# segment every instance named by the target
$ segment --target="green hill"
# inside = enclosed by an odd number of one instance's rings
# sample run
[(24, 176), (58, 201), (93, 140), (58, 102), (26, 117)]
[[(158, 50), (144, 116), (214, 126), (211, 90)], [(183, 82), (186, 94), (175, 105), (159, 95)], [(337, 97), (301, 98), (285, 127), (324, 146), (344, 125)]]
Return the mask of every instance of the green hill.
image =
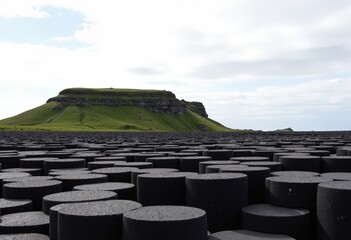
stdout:
[(13, 130), (38, 130), (61, 131), (154, 131), (170, 132), (191, 131), (231, 131), (219, 123), (208, 118), (205, 109), (201, 103), (197, 102), (189, 102), (177, 99), (174, 94), (168, 91), (127, 89), (90, 89), (76, 88), (61, 91), (58, 96), (50, 99), (46, 104), (6, 119), (0, 120), (0, 129)]

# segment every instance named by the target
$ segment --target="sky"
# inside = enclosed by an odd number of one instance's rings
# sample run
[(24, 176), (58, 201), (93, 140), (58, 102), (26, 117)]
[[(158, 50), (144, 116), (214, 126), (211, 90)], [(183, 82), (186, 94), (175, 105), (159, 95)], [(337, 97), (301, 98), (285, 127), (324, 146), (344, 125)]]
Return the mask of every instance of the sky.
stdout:
[(180, 99), (203, 102), (209, 117), (231, 128), (238, 129), (273, 130), (291, 127), (297, 131), (351, 130), (351, 0), (332, 1), (328, 0), (220, 0), (147, 0), (116, 1), (112, 0), (0, 0), (0, 119), (9, 117), (43, 104), (64, 89), (74, 87), (159, 89), (172, 91)]

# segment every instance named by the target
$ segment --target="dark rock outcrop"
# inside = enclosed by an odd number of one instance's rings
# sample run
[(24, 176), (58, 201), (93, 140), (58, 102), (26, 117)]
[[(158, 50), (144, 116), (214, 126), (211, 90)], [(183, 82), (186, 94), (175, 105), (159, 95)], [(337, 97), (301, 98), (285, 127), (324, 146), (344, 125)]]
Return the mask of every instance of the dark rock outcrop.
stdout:
[(112, 106), (117, 107), (126, 106), (145, 107), (151, 111), (156, 112), (162, 112), (177, 115), (183, 114), (187, 109), (199, 114), (204, 117), (208, 118), (204, 105), (200, 102), (188, 102), (184, 100), (180, 100), (176, 98), (175, 94), (169, 91), (153, 90), (122, 89), (94, 89), (72, 88), (70, 89), (66, 89), (60, 92), (58, 96), (49, 99), (47, 102), (55, 101), (60, 103), (64, 106), (70, 105), (89, 106)]

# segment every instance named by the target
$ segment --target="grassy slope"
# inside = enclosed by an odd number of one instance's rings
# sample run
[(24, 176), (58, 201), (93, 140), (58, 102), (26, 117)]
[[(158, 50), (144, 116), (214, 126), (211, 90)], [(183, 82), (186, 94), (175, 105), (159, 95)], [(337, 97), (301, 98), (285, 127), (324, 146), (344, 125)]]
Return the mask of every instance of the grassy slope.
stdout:
[(200, 124), (206, 125), (210, 131), (231, 131), (213, 120), (207, 119), (191, 111), (186, 111), (183, 115), (177, 116), (161, 113), (155, 113), (140, 107), (115, 107), (95, 106), (87, 107), (69, 106), (62, 109), (56, 108), (59, 104), (55, 102), (51, 102), (41, 106), (10, 118), (6, 119), (0, 121), (0, 129), (25, 130), (45, 130), (68, 131), (194, 131), (198, 130)]

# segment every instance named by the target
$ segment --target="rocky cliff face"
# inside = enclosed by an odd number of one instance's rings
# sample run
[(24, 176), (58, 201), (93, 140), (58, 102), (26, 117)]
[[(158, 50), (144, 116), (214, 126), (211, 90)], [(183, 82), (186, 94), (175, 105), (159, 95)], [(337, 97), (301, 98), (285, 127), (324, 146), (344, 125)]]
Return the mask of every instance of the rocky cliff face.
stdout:
[(201, 115), (207, 118), (208, 116), (202, 103), (198, 102), (189, 102), (177, 99), (175, 95), (170, 91), (150, 90), (122, 89), (94, 89), (75, 88), (71, 89), (66, 89), (60, 92), (58, 96), (49, 99), (47, 102), (57, 101), (63, 105), (95, 106), (115, 106), (113, 107), (128, 106), (145, 107), (151, 111), (156, 112), (163, 112), (176, 115), (181, 115), (188, 109)]

